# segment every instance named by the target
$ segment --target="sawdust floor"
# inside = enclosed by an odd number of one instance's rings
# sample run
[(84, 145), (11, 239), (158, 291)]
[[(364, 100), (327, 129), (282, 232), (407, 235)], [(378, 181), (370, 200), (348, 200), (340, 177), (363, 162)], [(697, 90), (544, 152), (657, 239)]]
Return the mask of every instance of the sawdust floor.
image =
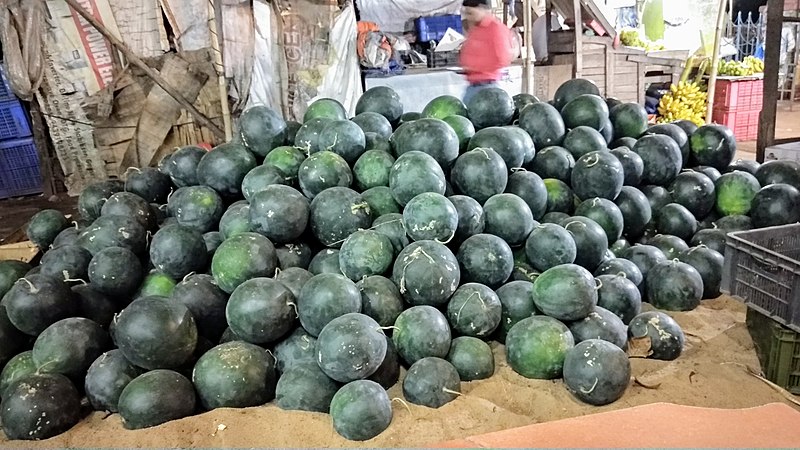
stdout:
[[(223, 409), (172, 422), (150, 429), (134, 431), (124, 430), (118, 415), (93, 413), (67, 433), (39, 443), (0, 441), (0, 447), (30, 448), (35, 447), (344, 447), (355, 446), (380, 447), (413, 447), (537, 423), (659, 402), (718, 408), (747, 408), (774, 402), (790, 403), (780, 394), (747, 372), (744, 366), (759, 367), (752, 341), (744, 323), (746, 310), (744, 305), (728, 297), (704, 302), (695, 312), (673, 314), (687, 334), (687, 344), (683, 356), (672, 362), (638, 359), (632, 360), (632, 374), (635, 379), (623, 397), (614, 404), (603, 407), (592, 407), (580, 403), (571, 397), (560, 381), (528, 380), (514, 373), (506, 363), (502, 346), (495, 346), (497, 371), (490, 380), (462, 384), (463, 396), (437, 410), (412, 405), (407, 409), (398, 402), (394, 402), (394, 418), (390, 428), (373, 440), (361, 443), (347, 441), (335, 434), (328, 415), (283, 411), (273, 405), (239, 410)], [(390, 389), (390, 397), (402, 397), (400, 386)]]

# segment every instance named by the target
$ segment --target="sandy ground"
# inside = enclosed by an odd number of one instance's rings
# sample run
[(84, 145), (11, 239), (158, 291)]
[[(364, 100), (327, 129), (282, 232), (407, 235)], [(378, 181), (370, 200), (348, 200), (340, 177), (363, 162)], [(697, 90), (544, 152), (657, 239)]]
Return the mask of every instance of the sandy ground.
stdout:
[[(328, 415), (283, 411), (273, 405), (239, 410), (221, 409), (144, 430), (128, 431), (122, 427), (119, 416), (94, 413), (68, 432), (52, 439), (36, 443), (0, 440), (0, 447), (30, 448), (35, 447), (342, 447), (355, 446), (380, 447), (413, 447), (526, 425), (658, 402), (668, 402), (685, 405), (722, 408), (747, 408), (774, 402), (788, 403), (779, 393), (747, 373), (743, 366), (759, 367), (753, 344), (745, 325), (745, 306), (730, 298), (723, 297), (706, 302), (693, 312), (673, 315), (687, 334), (687, 345), (683, 355), (674, 362), (632, 359), (632, 383), (622, 399), (606, 407), (593, 407), (579, 403), (567, 392), (561, 381), (528, 380), (514, 373), (506, 363), (502, 346), (495, 346), (497, 369), (492, 379), (462, 384), (463, 396), (438, 410), (412, 405), (408, 409), (399, 402), (394, 402), (394, 418), (390, 428), (373, 440), (361, 443), (347, 441), (335, 434)], [(402, 397), (400, 386), (390, 389), (390, 397)]]

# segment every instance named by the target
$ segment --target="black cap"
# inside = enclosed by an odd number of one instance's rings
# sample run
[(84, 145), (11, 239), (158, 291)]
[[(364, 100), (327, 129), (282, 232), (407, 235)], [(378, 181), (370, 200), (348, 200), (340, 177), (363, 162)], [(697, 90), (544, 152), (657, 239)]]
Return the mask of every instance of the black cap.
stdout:
[(478, 7), (482, 6), (487, 7), (491, 7), (491, 0), (463, 0), (462, 6), (467, 7)]

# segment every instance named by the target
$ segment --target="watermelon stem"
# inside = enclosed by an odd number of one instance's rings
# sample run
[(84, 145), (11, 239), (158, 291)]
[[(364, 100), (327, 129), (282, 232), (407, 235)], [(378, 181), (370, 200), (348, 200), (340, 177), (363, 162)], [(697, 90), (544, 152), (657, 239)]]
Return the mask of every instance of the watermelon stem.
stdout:
[(456, 230), (453, 230), (450, 237), (447, 240), (443, 241), (442, 241), (437, 238), (436, 237), (435, 242), (446, 245), (447, 244), (449, 244), (455, 236), (456, 232)]
[(72, 225), (73, 224), (75, 229), (78, 230), (79, 230), (79, 225), (77, 221), (72, 221)]
[(590, 163), (589, 163), (584, 167), (590, 168), (594, 166), (599, 163), (600, 156), (599, 152), (592, 156), (594, 156), (594, 162)]
[(304, 343), (304, 345), (301, 345), (301, 349), (306, 350), (310, 349), (312, 344), (311, 342), (306, 335), (302, 335), (301, 339)]
[(528, 170), (523, 167), (514, 167), (516, 168), (512, 168), (509, 170), (513, 173), (515, 173), (523, 171), (528, 172), (526, 171)]
[(399, 328), (395, 326), (387, 326), (385, 327), (381, 327), (377, 328), (383, 331), (384, 330), (390, 329), (395, 330), (399, 330)]
[(396, 397), (391, 399), (392, 402), (396, 401), (402, 404), (411, 415), (413, 416), (413, 413), (409, 406), (407, 402), (400, 398)]
[(20, 280), (25, 282), (28, 284), (30, 291), (31, 294), (37, 294), (39, 291), (29, 280), (23, 277), (18, 280)]
[(443, 392), (458, 396), (462, 396), (463, 394), (460, 392), (452, 390), (447, 388), (442, 388)]
[(596, 377), (593, 385), (592, 386), (588, 391), (582, 388), (580, 388), (580, 391), (585, 394), (589, 394), (593, 392), (597, 386), (599, 382), (599, 379)]
[(602, 288), (603, 286), (602, 280), (595, 278), (596, 283), (597, 285), (595, 289), (598, 290)]
[(296, 317), (299, 317), (298, 308), (297, 310), (297, 305), (293, 302), (287, 302), (286, 304), (292, 307), (294, 310)]
[(265, 349), (268, 354), (272, 357), (275, 362), (277, 362), (277, 358), (274, 354), (270, 349)]
[(88, 284), (85, 280), (81, 279), (72, 279), (67, 276), (67, 270), (63, 271), (63, 275), (65, 275), (64, 281), (67, 282), (79, 282), (83, 284), (83, 285), (87, 285)]
[(480, 151), (485, 155), (487, 160), (489, 160), (491, 159), (488, 154), (487, 151), (489, 149), (485, 148), (479, 147), (472, 150)]
[(620, 276), (627, 279), (627, 273), (621, 271), (617, 274), (618, 278)]
[(188, 278), (196, 274), (195, 273), (193, 270), (192, 272), (190, 272), (186, 275), (183, 277), (182, 282), (186, 282)]

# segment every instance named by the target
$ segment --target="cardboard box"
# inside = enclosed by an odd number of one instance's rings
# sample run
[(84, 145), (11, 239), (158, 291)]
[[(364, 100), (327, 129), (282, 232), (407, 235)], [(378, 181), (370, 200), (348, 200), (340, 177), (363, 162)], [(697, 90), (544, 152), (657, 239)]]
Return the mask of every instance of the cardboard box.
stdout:
[(543, 65), (541, 66), (534, 66), (534, 95), (542, 101), (548, 101), (554, 97), (556, 91), (560, 85), (568, 80), (572, 79), (572, 65)]
[(791, 160), (800, 162), (800, 141), (789, 143), (767, 147), (765, 151), (765, 161), (772, 160)]

